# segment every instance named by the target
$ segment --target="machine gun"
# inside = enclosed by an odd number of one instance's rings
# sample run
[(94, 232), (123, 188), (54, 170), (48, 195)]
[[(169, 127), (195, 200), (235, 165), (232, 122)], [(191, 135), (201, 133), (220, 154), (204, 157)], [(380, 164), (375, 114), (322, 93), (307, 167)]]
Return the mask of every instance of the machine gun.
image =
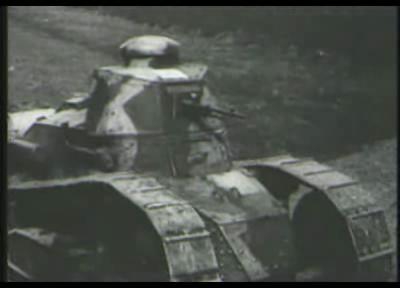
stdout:
[(201, 117), (209, 117), (220, 118), (227, 117), (241, 119), (245, 119), (245, 116), (239, 113), (238, 113), (232, 109), (230, 110), (225, 110), (223, 109), (206, 106), (194, 103), (191, 103), (187, 101), (182, 101), (183, 110), (185, 111), (184, 113), (188, 115), (198, 115)]

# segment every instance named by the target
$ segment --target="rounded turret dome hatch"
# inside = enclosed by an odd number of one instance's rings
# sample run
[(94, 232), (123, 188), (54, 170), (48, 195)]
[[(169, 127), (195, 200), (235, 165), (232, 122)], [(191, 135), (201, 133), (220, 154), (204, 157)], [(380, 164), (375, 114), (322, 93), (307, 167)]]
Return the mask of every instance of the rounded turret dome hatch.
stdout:
[(173, 62), (178, 62), (179, 56), (179, 51), (180, 43), (170, 38), (162, 36), (150, 35), (144, 35), (146, 36), (134, 37), (129, 39), (120, 45), (120, 53), (123, 60), (126, 65), (129, 65), (130, 61), (134, 59), (148, 58), (152, 58), (172, 61)]

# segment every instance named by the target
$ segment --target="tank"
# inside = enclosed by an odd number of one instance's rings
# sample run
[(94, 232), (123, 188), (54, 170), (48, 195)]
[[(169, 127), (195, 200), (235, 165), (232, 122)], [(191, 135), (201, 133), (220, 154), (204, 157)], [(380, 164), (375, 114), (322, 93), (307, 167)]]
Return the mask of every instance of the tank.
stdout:
[(314, 160), (285, 155), (235, 161), (230, 153), (225, 118), (241, 120), (245, 117), (233, 109), (220, 106), (206, 85), (207, 67), (200, 64), (180, 62), (179, 55), (180, 43), (162, 36), (143, 36), (130, 39), (120, 46), (123, 65), (100, 67), (93, 72), (93, 86), (89, 93), (78, 93), (55, 109), (41, 109), (10, 114), (8, 140), (8, 281), (150, 281), (199, 282), (298, 281), (370, 281), (385, 280), (392, 266), (393, 248), (383, 210), (375, 204), (372, 192), (364, 190), (357, 181)]

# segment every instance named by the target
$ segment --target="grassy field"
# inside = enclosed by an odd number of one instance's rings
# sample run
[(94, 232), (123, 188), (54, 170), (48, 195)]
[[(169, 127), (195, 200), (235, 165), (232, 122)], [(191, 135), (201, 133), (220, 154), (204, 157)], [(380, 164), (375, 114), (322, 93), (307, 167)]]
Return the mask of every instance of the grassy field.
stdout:
[(360, 66), (366, 63), (382, 64), (387, 65), (396, 61), (396, 42), (397, 12), (394, 7), (386, 6), (367, 7), (363, 6), (255, 6), (149, 6), (145, 7), (135, 6), (83, 6), (87, 9), (91, 9), (100, 13), (119, 16), (136, 22), (149, 23), (167, 28), (174, 25), (184, 28), (188, 31), (201, 30), (205, 35), (214, 36), (221, 32), (232, 31), (241, 31), (247, 42), (262, 42), (269, 43), (276, 40), (290, 44), (294, 44), (313, 49), (328, 49), (347, 55)]
[(98, 66), (120, 63), (117, 47), (128, 37), (146, 34), (159, 34), (172, 37), (181, 42), (183, 58), (189, 61), (202, 61), (210, 67), (209, 84), (220, 100), (234, 106), (249, 117), (244, 123), (231, 122), (230, 135), (234, 144), (234, 152), (237, 158), (254, 157), (289, 151), (303, 155), (310, 155), (321, 158), (332, 157), (349, 152), (357, 148), (359, 144), (395, 135), (393, 110), (395, 106), (391, 104), (393, 82), (390, 77), (373, 77), (369, 74), (360, 74), (358, 70), (354, 72), (348, 58), (325, 51), (311, 50), (296, 46), (288, 46), (278, 42), (251, 41), (242, 33), (229, 32), (206, 38), (199, 30), (189, 32), (178, 27), (162, 28), (156, 25), (138, 24), (123, 18), (100, 14), (79, 8), (61, 7), (10, 7), (9, 15), (9, 110), (14, 111), (32, 107), (55, 105), (76, 91), (85, 91), (89, 89), (91, 71)]

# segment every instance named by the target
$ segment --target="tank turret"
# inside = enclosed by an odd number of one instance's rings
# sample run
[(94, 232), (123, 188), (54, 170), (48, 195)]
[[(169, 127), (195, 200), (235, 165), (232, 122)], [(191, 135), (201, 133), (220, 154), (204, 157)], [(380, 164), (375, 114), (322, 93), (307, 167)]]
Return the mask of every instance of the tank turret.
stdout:
[(221, 138), (226, 131), (220, 118), (231, 116), (234, 114), (219, 109), (215, 98), (208, 89), (205, 81), (207, 66), (190, 63), (179, 63), (179, 43), (169, 38), (157, 36), (143, 36), (130, 39), (121, 45), (120, 49), (125, 66), (101, 67), (95, 71), (94, 76), (96, 83), (89, 102), (87, 117), (87, 128), (90, 133), (115, 138), (109, 153), (114, 155), (117, 170), (134, 168), (144, 170), (163, 167), (168, 163), (165, 169), (171, 175), (177, 175), (205, 173), (211, 169), (229, 169), (229, 154), (226, 138)]
[[(200, 64), (179, 62), (179, 42), (166, 37), (156, 36), (143, 36), (132, 38), (122, 44), (120, 50), (124, 65), (100, 67), (93, 72), (93, 89), (89, 94), (69, 99), (50, 115), (40, 118), (27, 129), (23, 138), (45, 148), (46, 154), (52, 155), (52, 163), (66, 163), (64, 158), (59, 158), (58, 155), (68, 155), (67, 158), (84, 159), (91, 169), (98, 169), (106, 171), (156, 171), (175, 176), (201, 174), (229, 169), (230, 161), (226, 132), (222, 118), (229, 117), (241, 118), (240, 114), (219, 108), (216, 100), (207, 87), (206, 82), (207, 66)], [(14, 141), (14, 146), (21, 148), (20, 142)]]

